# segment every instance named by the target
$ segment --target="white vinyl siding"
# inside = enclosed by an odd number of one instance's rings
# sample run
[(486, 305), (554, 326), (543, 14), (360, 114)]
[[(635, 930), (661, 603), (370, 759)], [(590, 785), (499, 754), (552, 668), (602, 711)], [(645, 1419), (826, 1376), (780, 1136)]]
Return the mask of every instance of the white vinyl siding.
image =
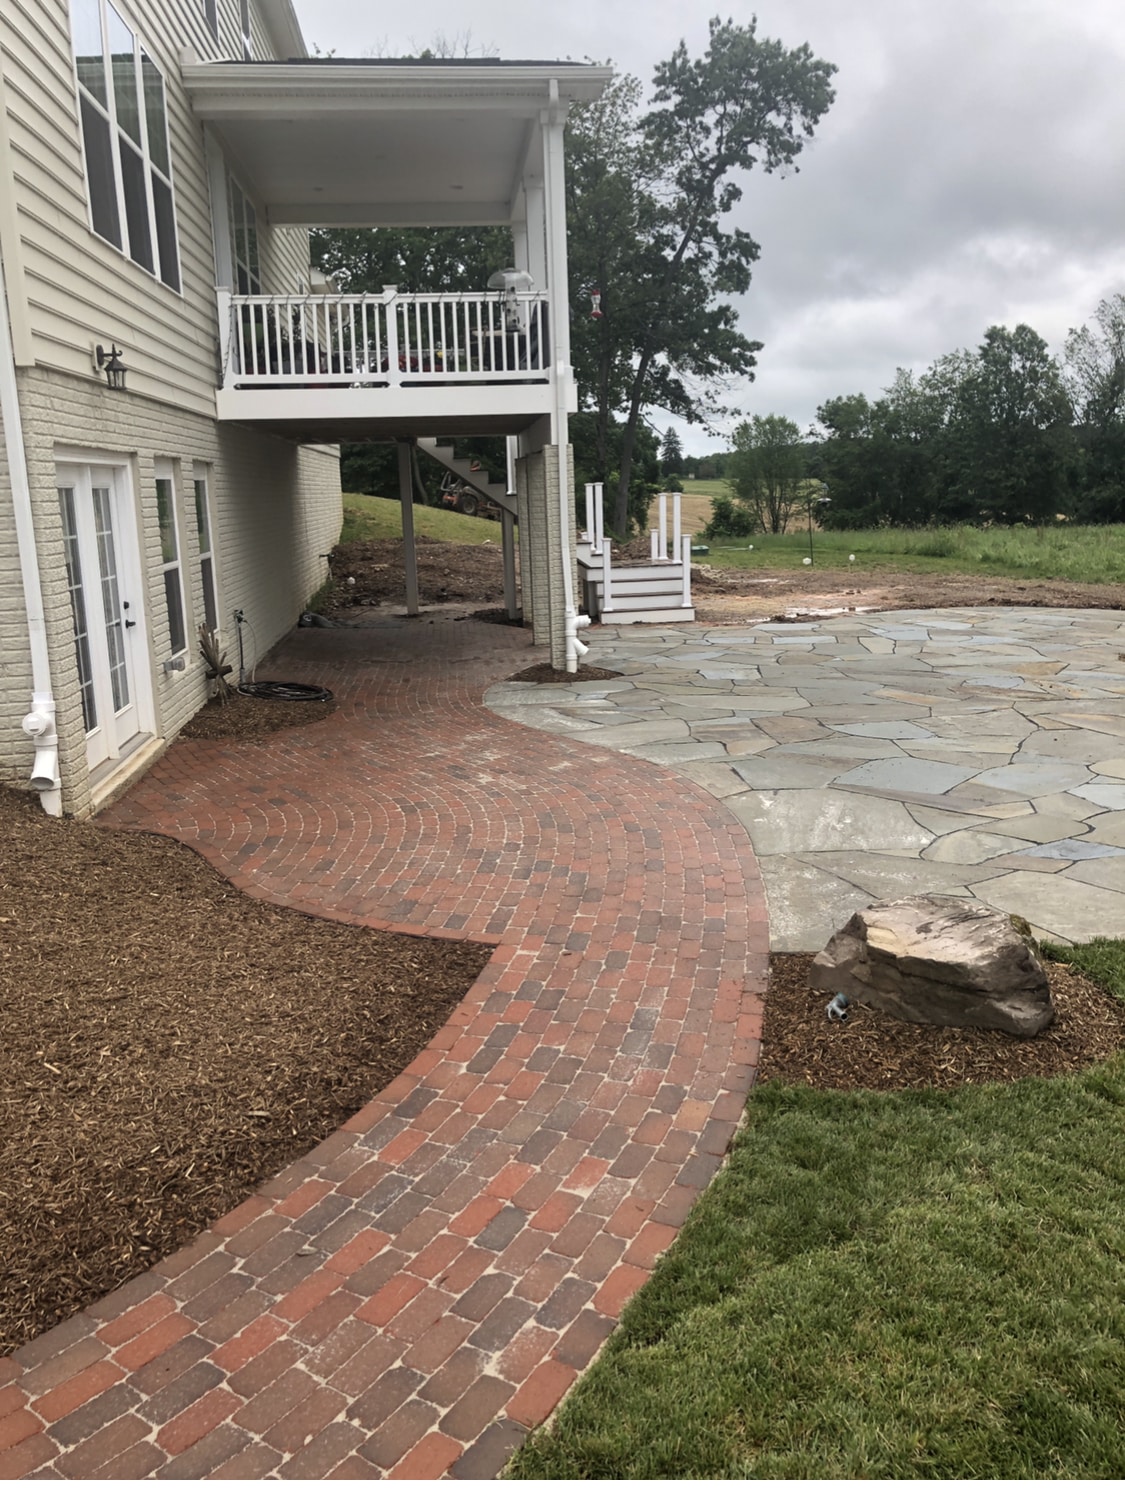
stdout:
[[(216, 278), (203, 134), (180, 86), (178, 58), (185, 44), (205, 58), (241, 56), (239, 16), (234, 0), (219, 0), (219, 43), (212, 37), (201, 0), (117, 0), (117, 10), (142, 43), (164, 82), (171, 176), (174, 181), (181, 295), (177, 295), (97, 234), (91, 227), (69, 7), (57, 0), (5, 0), (0, 9), (0, 106), (6, 109), (13, 177), (0, 185), (13, 205), (20, 237), (31, 349), (39, 366), (91, 380), (91, 346), (117, 344), (129, 371), (128, 391), (213, 417), (217, 367)], [(307, 232), (261, 228), (259, 249), (264, 290), (281, 292), (308, 285)], [(251, 16), (255, 56), (268, 58), (270, 43), (253, 6)]]

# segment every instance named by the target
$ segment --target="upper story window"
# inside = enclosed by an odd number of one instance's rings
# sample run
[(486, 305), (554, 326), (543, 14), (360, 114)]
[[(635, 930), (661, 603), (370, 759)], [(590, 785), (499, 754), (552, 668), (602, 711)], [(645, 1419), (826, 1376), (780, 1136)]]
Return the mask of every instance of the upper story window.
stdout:
[(108, 0), (71, 0), (80, 109), (93, 230), (175, 291), (181, 288), (173, 200), (164, 79), (142, 44)]
[(253, 59), (250, 11), (250, 0), (239, 0), (239, 5), (243, 60), (248, 61)]
[(218, 34), (217, 0), (203, 0), (204, 13), (207, 25), (213, 37), (217, 40)]
[(230, 197), (230, 215), (236, 294), (262, 294), (257, 225), (255, 209), (232, 175), (229, 179)]

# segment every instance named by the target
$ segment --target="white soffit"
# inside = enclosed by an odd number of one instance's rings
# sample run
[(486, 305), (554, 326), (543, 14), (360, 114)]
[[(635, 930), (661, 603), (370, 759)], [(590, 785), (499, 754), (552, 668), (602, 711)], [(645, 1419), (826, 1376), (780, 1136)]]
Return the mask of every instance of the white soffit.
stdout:
[(611, 69), (569, 64), (388, 65), (317, 60), (305, 63), (183, 63), (182, 76), (196, 115), (210, 127), (271, 222), (334, 226), (508, 222), (542, 111), (551, 107), (554, 82), (560, 106), (598, 96), (612, 76)]

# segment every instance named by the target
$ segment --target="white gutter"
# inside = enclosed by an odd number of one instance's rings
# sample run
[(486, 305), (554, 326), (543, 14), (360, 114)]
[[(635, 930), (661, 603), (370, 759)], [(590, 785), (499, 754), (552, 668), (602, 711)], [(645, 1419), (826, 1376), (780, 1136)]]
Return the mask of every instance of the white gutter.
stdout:
[(42, 590), (38, 562), (30, 488), (18, 393), (3, 255), (0, 250), (0, 404), (28, 625), (33, 689), (30, 713), (23, 719), (23, 728), (35, 743), (35, 756), (30, 779), (47, 814), (62, 816), (61, 793), (58, 771), (58, 746)]
[(578, 630), (590, 625), (590, 616), (578, 614), (575, 604), (571, 546), (568, 540), (573, 519), (569, 479), (568, 456), (569, 447), (567, 398), (570, 369), (567, 267), (565, 229), (565, 196), (562, 127), (566, 112), (560, 107), (558, 81), (551, 79), (551, 107), (544, 116), (548, 126), (544, 134), (544, 195), (548, 213), (547, 253), (548, 283), (552, 291), (552, 333), (555, 344), (555, 424), (561, 532), (564, 540), (560, 557), (563, 572), (565, 665), (567, 673), (576, 673), (580, 659), (590, 650), (578, 637)]

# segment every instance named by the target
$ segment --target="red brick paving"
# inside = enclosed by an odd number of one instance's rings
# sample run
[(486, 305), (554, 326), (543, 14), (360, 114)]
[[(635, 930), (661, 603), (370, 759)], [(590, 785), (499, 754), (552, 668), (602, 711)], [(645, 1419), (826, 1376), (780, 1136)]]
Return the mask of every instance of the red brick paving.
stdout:
[(346, 631), (295, 633), (265, 671), (332, 686), (341, 706), (325, 723), (252, 742), (179, 742), (102, 822), (170, 834), (197, 848), (236, 885), (275, 903), (377, 928), (486, 940), (496, 949), (482, 976), (426, 1051), (340, 1131), (173, 1257), (0, 1363), (0, 1477), (485, 1478), (496, 1475), (528, 1429), (545, 1420), (599, 1348), (725, 1153), (755, 1071), (767, 961), (766, 907), (746, 832), (717, 801), (664, 768), (527, 731), (484, 710), (484, 689), (529, 662), (527, 634), (481, 623), (419, 620)]

